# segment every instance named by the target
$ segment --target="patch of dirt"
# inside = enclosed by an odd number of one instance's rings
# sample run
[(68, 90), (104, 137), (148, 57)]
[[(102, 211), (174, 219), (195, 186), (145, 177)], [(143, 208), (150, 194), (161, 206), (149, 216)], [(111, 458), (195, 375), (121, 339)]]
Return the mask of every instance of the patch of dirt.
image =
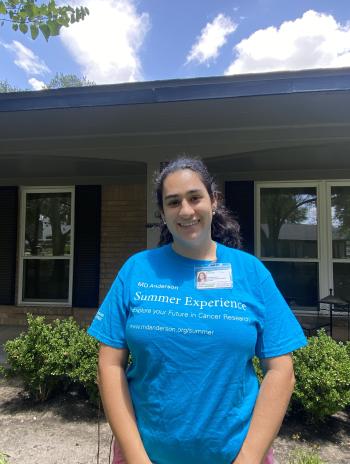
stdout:
[[(30, 400), (21, 387), (20, 381), (0, 378), (0, 449), (7, 457), (9, 464), (97, 464), (98, 436), (98, 409), (88, 404), (86, 399), (73, 393), (60, 396), (42, 404), (37, 404)], [(102, 414), (100, 425), (100, 454), (99, 463), (108, 464), (111, 435), (109, 427)]]
[[(0, 450), (7, 455), (10, 464), (97, 464), (98, 430), (98, 410), (89, 405), (83, 397), (73, 392), (57, 397), (43, 404), (37, 404), (32, 402), (23, 391), (19, 381), (0, 378)], [(299, 446), (311, 449), (316, 449), (320, 456), (329, 464), (350, 464), (350, 410), (332, 416), (326, 423), (317, 428), (304, 422), (299, 418), (288, 417), (284, 422), (279, 435), (274, 444), (275, 454), (279, 464), (287, 464), (290, 451)], [(100, 422), (100, 453), (99, 460), (100, 464), (108, 464), (111, 436), (109, 427), (102, 414)]]
[(299, 417), (287, 416), (284, 421), (279, 434), (274, 443), (275, 455), (280, 464), (286, 464), (288, 453), (297, 447), (303, 447), (307, 449), (316, 451), (323, 460), (329, 464), (350, 464), (350, 408), (346, 411), (337, 413), (332, 416), (322, 424), (317, 426), (307, 423), (300, 415)]

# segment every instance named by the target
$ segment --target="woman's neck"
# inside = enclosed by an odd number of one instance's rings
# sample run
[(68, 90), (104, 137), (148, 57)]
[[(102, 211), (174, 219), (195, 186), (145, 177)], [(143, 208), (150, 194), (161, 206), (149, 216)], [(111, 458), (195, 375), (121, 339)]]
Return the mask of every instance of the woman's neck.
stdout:
[(199, 245), (201, 246), (195, 247), (191, 244), (191, 246), (187, 246), (184, 244), (177, 242), (173, 242), (172, 245), (173, 250), (178, 254), (187, 258), (198, 260), (203, 260), (212, 261), (216, 260), (216, 243), (211, 238), (208, 244), (203, 244)]

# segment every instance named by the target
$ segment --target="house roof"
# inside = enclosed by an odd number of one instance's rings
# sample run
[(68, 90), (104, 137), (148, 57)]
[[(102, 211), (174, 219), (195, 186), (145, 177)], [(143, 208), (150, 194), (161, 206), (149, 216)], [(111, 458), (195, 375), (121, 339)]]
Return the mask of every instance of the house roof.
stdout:
[(23, 175), (32, 176), (40, 168), (43, 175), (55, 175), (54, 162), (59, 160), (62, 173), (73, 176), (80, 172), (106, 176), (120, 167), (122, 173), (134, 172), (135, 164), (167, 159), (183, 152), (200, 155), (226, 172), (230, 171), (315, 169), (315, 165), (324, 170), (343, 168), (349, 164), (350, 120), (350, 68), (300, 71), (134, 83), (6, 94), (0, 94), (0, 171), (11, 177), (20, 171)]
[(0, 94), (0, 112), (43, 110), (62, 108), (73, 108), (149, 104), (247, 97), (269, 95), (284, 95), (297, 93), (346, 91), (350, 91), (350, 68), (339, 68), (337, 69), (328, 69), (276, 72), (267, 73), (171, 80), (142, 82), (110, 85), (99, 85), (88, 87), (82, 87), (37, 91), (9, 93)]

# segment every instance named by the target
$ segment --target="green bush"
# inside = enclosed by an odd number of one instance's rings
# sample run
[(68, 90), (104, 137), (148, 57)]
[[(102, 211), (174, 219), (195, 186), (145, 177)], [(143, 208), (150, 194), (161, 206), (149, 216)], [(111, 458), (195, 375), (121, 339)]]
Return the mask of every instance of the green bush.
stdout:
[(8, 464), (8, 461), (5, 454), (1, 452), (0, 453), (0, 464)]
[(44, 317), (35, 317), (28, 314), (28, 330), (13, 340), (8, 341), (4, 346), (9, 366), (4, 373), (8, 375), (19, 376), (23, 381), (24, 387), (35, 401), (45, 401), (55, 392), (59, 390), (66, 390), (73, 382), (85, 388), (89, 396), (93, 401), (99, 395), (96, 383), (96, 377), (98, 342), (92, 338), (71, 318), (63, 320), (56, 320), (51, 324), (46, 323)]
[(259, 381), (259, 383), (261, 383), (263, 379), (263, 371), (261, 367), (260, 361), (258, 357), (254, 356), (253, 361), (253, 366), (256, 374)]
[(297, 448), (290, 453), (289, 458), (288, 464), (326, 464), (326, 462), (322, 460), (316, 452), (300, 448)]
[(73, 330), (71, 335), (69, 355), (68, 376), (72, 382), (83, 387), (87, 393), (91, 402), (96, 405), (98, 405), (99, 397), (99, 392), (97, 382), (98, 346), (100, 344), (92, 337), (87, 334), (85, 330), (77, 328), (79, 330)]
[(350, 359), (350, 341), (348, 341), (347, 343), (346, 341), (346, 346), (347, 352), (349, 356)]
[(295, 410), (302, 409), (309, 417), (313, 422), (321, 421), (350, 404), (350, 360), (347, 348), (344, 344), (338, 343), (326, 334), (324, 330), (318, 331), (318, 336), (310, 337), (308, 341), (308, 346), (296, 351), (293, 355), (296, 380), (296, 386), (292, 398), (292, 408)]
[[(324, 420), (327, 416), (331, 415), (338, 411), (343, 409), (350, 405), (350, 343), (344, 344), (338, 343), (326, 334), (324, 330), (320, 330), (317, 336), (309, 338), (308, 342), (308, 346), (297, 351), (293, 354), (296, 383), (295, 389), (292, 397), (289, 410), (293, 410), (296, 412), (303, 412), (311, 422), (316, 422)], [(253, 365), (260, 383), (263, 378), (263, 374), (260, 363), (258, 358), (253, 357)]]

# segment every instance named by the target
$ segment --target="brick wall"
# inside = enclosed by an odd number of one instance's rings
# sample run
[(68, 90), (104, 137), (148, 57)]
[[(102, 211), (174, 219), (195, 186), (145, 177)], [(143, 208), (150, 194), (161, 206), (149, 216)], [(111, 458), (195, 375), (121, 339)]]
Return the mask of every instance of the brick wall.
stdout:
[(100, 302), (104, 298), (117, 272), (128, 257), (134, 253), (147, 247), (147, 231), (145, 227), (147, 220), (147, 192), (145, 183), (129, 185), (126, 184), (105, 186), (102, 189), (101, 244), (100, 271)]
[(67, 318), (71, 316), (78, 321), (81, 326), (87, 327), (95, 313), (97, 309), (83, 308), (57, 307), (50, 307), (49, 305), (40, 307), (36, 306), (12, 306), (0, 305), (0, 331), (1, 329), (1, 325), (16, 325), (26, 327), (26, 314), (28, 313), (45, 316), (48, 323), (58, 318), (61, 319)]

